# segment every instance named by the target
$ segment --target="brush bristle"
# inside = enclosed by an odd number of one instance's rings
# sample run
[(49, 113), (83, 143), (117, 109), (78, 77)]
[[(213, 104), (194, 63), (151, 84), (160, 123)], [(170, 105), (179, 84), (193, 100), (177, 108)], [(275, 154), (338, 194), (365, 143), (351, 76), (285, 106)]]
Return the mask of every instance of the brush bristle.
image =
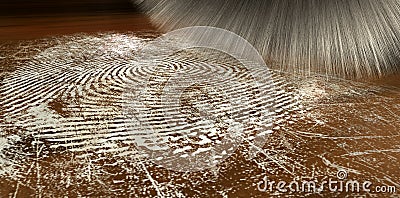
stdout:
[(378, 77), (394, 73), (398, 73), (400, 60), (400, 2), (395, 0), (331, 0), (327, 1), (315, 0), (215, 0), (141, 0), (137, 2), (146, 10), (154, 24), (164, 31), (168, 31), (189, 26), (210, 26), (222, 28), (232, 31), (245, 38), (258, 49), (270, 67), (281, 70), (307, 74), (311, 72), (315, 72), (342, 77), (353, 78)]

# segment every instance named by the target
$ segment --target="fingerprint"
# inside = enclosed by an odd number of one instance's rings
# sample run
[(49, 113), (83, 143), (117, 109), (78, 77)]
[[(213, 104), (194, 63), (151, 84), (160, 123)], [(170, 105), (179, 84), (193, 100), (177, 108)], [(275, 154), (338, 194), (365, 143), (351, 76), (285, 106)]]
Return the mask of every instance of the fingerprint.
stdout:
[[(154, 164), (159, 164), (168, 169), (197, 171), (210, 168), (228, 159), (230, 155), (238, 152), (250, 159), (258, 154), (272, 133), (273, 123), (284, 123), (290, 113), (300, 111), (297, 93), (287, 90), (288, 86), (281, 74), (268, 70), (269, 77), (256, 83), (253, 78), (264, 75), (267, 70), (255, 70), (260, 73), (254, 77), (244, 65), (244, 61), (235, 58), (228, 54), (212, 49), (194, 48), (178, 51), (171, 55), (159, 60), (155, 66), (149, 66), (143, 62), (143, 56), (153, 56), (143, 49), (156, 36), (113, 34), (103, 35), (76, 35), (69, 38), (59, 38), (56, 45), (44, 49), (14, 71), (7, 74), (2, 82), (0, 95), (1, 119), (1, 142), (5, 142), (0, 150), (0, 175), (22, 183), (30, 188), (49, 193), (66, 191), (57, 186), (51, 187), (51, 182), (65, 182), (65, 186), (70, 186), (82, 192), (82, 184), (89, 194), (94, 189), (104, 193), (103, 185), (107, 184), (108, 188), (118, 190), (124, 193), (131, 192), (127, 186), (119, 186), (120, 182), (129, 185), (135, 185), (134, 189), (153, 190), (158, 188), (156, 184), (146, 182), (158, 180), (150, 176), (156, 173), (149, 170)], [(117, 170), (126, 173), (126, 179), (118, 179), (115, 175), (107, 173)], [(281, 166), (286, 167), (288, 163), (274, 158), (270, 159)], [(162, 46), (153, 49), (153, 54), (166, 49)], [(182, 165), (172, 168), (179, 160), (182, 160)], [(168, 150), (159, 150), (168, 145)], [(51, 180), (38, 179), (47, 177)], [(138, 177), (144, 180), (131, 179)]]
[[(12, 130), (23, 131), (24, 135), (33, 137), (38, 144), (45, 142), (52, 149), (65, 149), (78, 153), (78, 157), (85, 157), (89, 151), (104, 153), (109, 152), (121, 152), (131, 149), (141, 142), (148, 147), (162, 145), (169, 142), (177, 148), (175, 152), (185, 148), (194, 152), (208, 151), (215, 142), (221, 142), (230, 130), (245, 131), (242, 137), (230, 137), (236, 148), (244, 139), (251, 140), (259, 132), (270, 133), (273, 120), (283, 113), (285, 106), (289, 108), (294, 105), (294, 99), (278, 91), (285, 84), (276, 76), (264, 84), (256, 84), (247, 70), (240, 62), (229, 55), (211, 50), (195, 49), (180, 51), (165, 59), (155, 67), (148, 67), (135, 57), (138, 51), (149, 39), (112, 34), (103, 38), (89, 37), (78, 38), (67, 43), (46, 49), (6, 78), (1, 88), (1, 104), (6, 126)], [(191, 84), (183, 90), (181, 95), (174, 95), (176, 91), (159, 98), (159, 92), (172, 87), (163, 87), (167, 82), (171, 83), (177, 72), (187, 77), (175, 79), (181, 83), (185, 81), (190, 82), (194, 79), (204, 77), (205, 81)], [(126, 107), (140, 114), (134, 119), (126, 116)], [(145, 102), (145, 109), (139, 109), (144, 106), (133, 106), (132, 101)], [(219, 78), (206, 79), (207, 77), (219, 75)], [(155, 130), (149, 133), (142, 129)], [(172, 119), (165, 118), (166, 112)], [(148, 143), (149, 139), (158, 143)], [(151, 139), (156, 135), (159, 139)], [(143, 86), (149, 86), (143, 91)], [(179, 123), (184, 119), (184, 124)]]

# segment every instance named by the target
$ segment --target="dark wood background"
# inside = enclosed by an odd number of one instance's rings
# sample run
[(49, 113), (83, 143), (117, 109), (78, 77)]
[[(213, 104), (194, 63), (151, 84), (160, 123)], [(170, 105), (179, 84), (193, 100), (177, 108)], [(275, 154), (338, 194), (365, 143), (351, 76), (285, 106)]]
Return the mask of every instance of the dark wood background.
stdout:
[(68, 0), (64, 1), (52, 0), (2, 0), (0, 4), (0, 41), (8, 41), (32, 39), (54, 36), (65, 35), (77, 33), (87, 33), (111, 31), (123, 32), (130, 31), (145, 31), (154, 29), (147, 17), (129, 0)]

